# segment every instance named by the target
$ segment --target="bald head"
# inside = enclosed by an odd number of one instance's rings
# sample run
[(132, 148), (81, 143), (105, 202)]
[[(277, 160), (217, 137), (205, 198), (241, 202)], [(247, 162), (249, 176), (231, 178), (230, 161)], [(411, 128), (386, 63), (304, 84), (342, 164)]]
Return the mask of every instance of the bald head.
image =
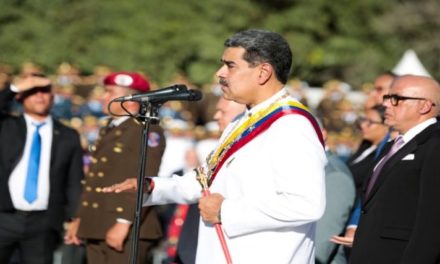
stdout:
[(233, 101), (224, 99), (225, 98), (221, 97), (218, 102), (216, 107), (216, 111), (214, 115), (214, 119), (218, 122), (220, 131), (224, 131), (226, 127), (236, 116), (245, 111), (245, 107), (243, 104), (239, 104)]
[(437, 116), (440, 102), (440, 87), (438, 82), (433, 79), (428, 77), (409, 75), (404, 75), (395, 79), (389, 91), (390, 100), (384, 100), (384, 106), (386, 106), (386, 114), (385, 112), (386, 123), (401, 133), (404, 133), (413, 127), (429, 119)]
[(392, 87), (401, 87), (416, 97), (426, 98), (428, 100), (437, 105), (440, 103), (440, 86), (438, 82), (433, 79), (429, 77), (410, 75), (403, 75), (405, 76), (398, 77), (392, 85)]

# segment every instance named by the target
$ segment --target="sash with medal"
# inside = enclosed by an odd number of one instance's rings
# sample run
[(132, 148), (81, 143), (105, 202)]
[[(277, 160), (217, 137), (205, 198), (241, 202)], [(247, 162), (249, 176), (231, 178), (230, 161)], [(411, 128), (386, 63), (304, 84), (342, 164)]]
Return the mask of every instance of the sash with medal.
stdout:
[(207, 171), (208, 184), (211, 185), (217, 174), (227, 159), (237, 151), (253, 139), (266, 130), (279, 118), (291, 114), (298, 114), (304, 116), (312, 125), (321, 143), (324, 148), (324, 140), (319, 126), (316, 120), (306, 107), (299, 102), (291, 101), (284, 101), (275, 103), (267, 108), (256, 113), (241, 125), (233, 130), (225, 139), (222, 143), (208, 159), (208, 173)]

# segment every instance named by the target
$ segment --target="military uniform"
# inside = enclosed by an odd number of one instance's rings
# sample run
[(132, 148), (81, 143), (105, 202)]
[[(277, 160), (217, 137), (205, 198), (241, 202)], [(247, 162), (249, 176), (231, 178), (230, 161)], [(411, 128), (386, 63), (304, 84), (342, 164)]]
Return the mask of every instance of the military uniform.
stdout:
[[(139, 150), (142, 131), (142, 127), (135, 119), (128, 119), (112, 129), (108, 126), (100, 131), (100, 137), (97, 142), (91, 149), (91, 165), (83, 184), (83, 191), (78, 216), (81, 220), (78, 236), (87, 240), (87, 247), (108, 247), (105, 243), (105, 237), (108, 230), (120, 219), (134, 221), (136, 194), (132, 193), (102, 193), (102, 187), (107, 186), (123, 181), (128, 178), (138, 177)], [(162, 236), (161, 227), (154, 207), (143, 208), (140, 232), (139, 251), (139, 260), (141, 260), (147, 252)], [(157, 175), (161, 159), (165, 146), (163, 131), (159, 126), (150, 126), (148, 142), (149, 146), (147, 154), (146, 175)], [(120, 259), (128, 259), (130, 248), (131, 231), (124, 246), (124, 251)], [(105, 263), (122, 263), (117, 260), (108, 259)], [(99, 261), (89, 259), (89, 263), (98, 263)], [(119, 252), (113, 250), (115, 254)]]

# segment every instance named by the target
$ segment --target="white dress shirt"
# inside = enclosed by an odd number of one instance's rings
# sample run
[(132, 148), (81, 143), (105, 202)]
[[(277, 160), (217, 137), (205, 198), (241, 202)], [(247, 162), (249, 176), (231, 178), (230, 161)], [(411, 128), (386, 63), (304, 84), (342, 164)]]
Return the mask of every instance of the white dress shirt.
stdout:
[[(18, 210), (28, 211), (47, 210), (49, 197), (50, 185), (49, 177), (50, 171), (51, 151), (53, 135), (53, 122), (51, 117), (46, 118), (44, 121), (34, 121), (29, 115), (24, 114), (27, 130), (26, 137), (26, 141), (22, 157), (12, 172), (9, 178), (9, 189), (14, 207)], [(39, 171), (37, 193), (37, 198), (33, 203), (29, 204), (24, 197), (24, 193), (31, 147), (33, 135), (36, 128), (34, 124), (38, 124), (43, 122), (46, 124), (40, 128), (39, 132), (41, 136), (41, 151)]]

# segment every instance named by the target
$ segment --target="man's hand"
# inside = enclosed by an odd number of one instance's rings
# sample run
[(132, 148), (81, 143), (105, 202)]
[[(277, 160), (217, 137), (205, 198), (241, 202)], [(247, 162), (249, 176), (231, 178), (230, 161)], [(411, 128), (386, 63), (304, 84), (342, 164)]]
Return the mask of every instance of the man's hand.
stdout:
[(346, 229), (346, 231), (345, 236), (333, 236), (330, 240), (331, 242), (345, 246), (350, 247), (352, 247), (354, 239), (355, 231), (356, 233), (356, 228), (354, 227), (350, 227)]
[(77, 232), (79, 228), (80, 224), (80, 218), (75, 218), (75, 219), (71, 221), (68, 225), (65, 236), (64, 237), (64, 243), (68, 245), (72, 244), (76, 245), (80, 245), (81, 244), (81, 240), (77, 237)]
[(105, 240), (108, 246), (115, 249), (117, 251), (123, 251), (124, 242), (126, 239), (128, 235), (130, 228), (130, 224), (122, 223), (116, 223), (107, 231)]
[(221, 195), (217, 193), (214, 193), (208, 196), (204, 197), (203, 197), (199, 200), (199, 204), (200, 214), (203, 220), (209, 223), (213, 224), (220, 223), (219, 215), (222, 203), (224, 199), (225, 198)]
[(136, 192), (137, 190), (137, 179), (135, 178), (129, 178), (122, 182), (108, 187), (104, 187), (102, 191), (106, 193), (110, 193), (115, 192), (113, 193), (128, 192)]
[(13, 83), (14, 86), (21, 92), (23, 92), (35, 87), (43, 87), (48, 85), (51, 84), (51, 80), (47, 78), (44, 77), (30, 76), (29, 77), (16, 79)]

